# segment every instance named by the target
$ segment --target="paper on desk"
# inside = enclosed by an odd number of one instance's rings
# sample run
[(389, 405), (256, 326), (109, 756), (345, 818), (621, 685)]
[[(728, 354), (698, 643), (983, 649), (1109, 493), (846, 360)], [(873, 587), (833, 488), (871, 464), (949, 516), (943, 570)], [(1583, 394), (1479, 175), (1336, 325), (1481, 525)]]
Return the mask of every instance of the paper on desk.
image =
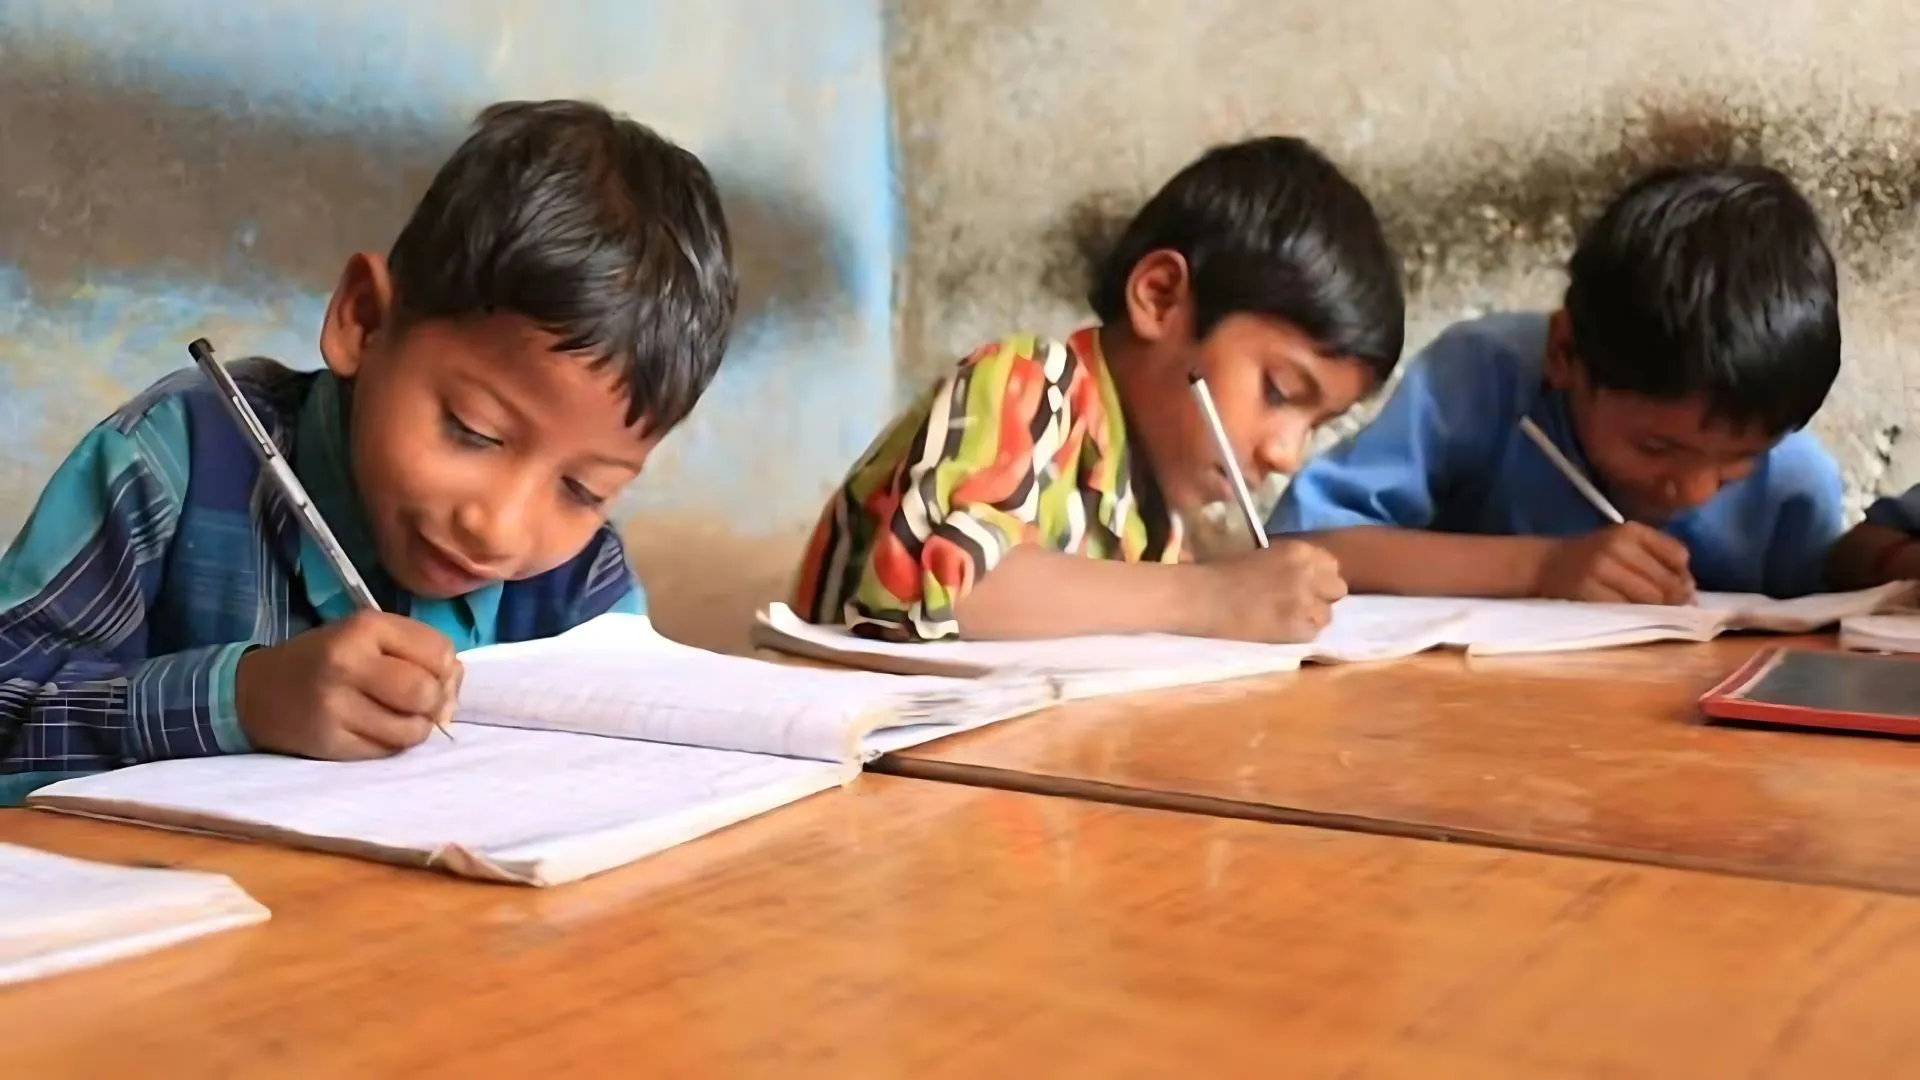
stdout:
[(58, 782), (28, 796), (31, 806), (219, 832), (404, 864), (439, 867), (464, 876), (530, 884), (556, 884), (616, 866), (839, 784), (858, 772), (852, 765), (618, 738), (466, 725), (456, 741), (430, 740), (396, 757), (364, 762), (325, 762), (263, 754), (171, 760)]
[(28, 980), (147, 952), (191, 938), (268, 919), (269, 912), (225, 876), (202, 872), (126, 867), (77, 859), (10, 844), (0, 844), (0, 984)]
[(1843, 649), (1858, 651), (1890, 653), (1920, 653), (1920, 614), (1887, 614), (1878, 615), (1851, 616), (1842, 620), (1839, 641)]
[(471, 650), (462, 657), (465, 670), (457, 719), (463, 723), (533, 728), (842, 762), (863, 756), (862, 741), (871, 731), (896, 726), (935, 724), (960, 729), (1039, 709), (1056, 698), (1057, 690), (1041, 679), (984, 681), (937, 677), (902, 677), (865, 671), (803, 667), (715, 653), (674, 642), (657, 633), (645, 617), (608, 614), (552, 639)]
[(758, 614), (755, 643), (796, 655), (902, 673), (933, 672), (964, 677), (996, 673), (1007, 676), (1029, 675), (1054, 679), (1066, 699), (1217, 681), (1296, 670), (1303, 661), (1354, 662), (1410, 655), (1444, 643), (1468, 614), (1457, 602), (1396, 599), (1392, 604), (1354, 603), (1378, 598), (1350, 598), (1335, 605), (1332, 622), (1312, 644), (1278, 645), (1162, 634), (1106, 635), (1015, 641), (890, 642), (856, 637), (841, 628), (808, 624), (783, 604), (773, 604)]
[(897, 644), (854, 637), (842, 628), (808, 624), (784, 605), (775, 604), (759, 613), (754, 640), (763, 647), (881, 670), (977, 675), (989, 672), (1037, 671), (1067, 678), (1074, 696), (1212, 681), (1293, 668), (1302, 662), (1347, 663), (1392, 659), (1435, 648), (1458, 648), (1475, 655), (1582, 650), (1664, 641), (1706, 641), (1731, 628), (1796, 633), (1822, 629), (1847, 616), (1884, 610), (1913, 597), (1913, 586), (1904, 583), (1852, 593), (1820, 595), (1782, 601), (1755, 595), (1703, 593), (1693, 606), (1598, 604), (1536, 599), (1512, 600), (1355, 595), (1335, 603), (1333, 621), (1313, 642), (1293, 647), (1152, 634), (1003, 642), (954, 641)]

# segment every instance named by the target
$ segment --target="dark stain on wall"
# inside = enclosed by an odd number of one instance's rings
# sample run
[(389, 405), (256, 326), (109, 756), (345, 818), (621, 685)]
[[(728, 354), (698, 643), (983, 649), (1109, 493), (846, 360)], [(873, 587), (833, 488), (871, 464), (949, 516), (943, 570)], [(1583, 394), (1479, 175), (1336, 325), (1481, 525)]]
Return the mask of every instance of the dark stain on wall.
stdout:
[[(301, 124), (297, 118), (254, 114), (240, 93), (215, 108), (173, 104), (165, 88), (123, 86), (72, 55), (49, 56), (0, 38), (0, 160), (5, 161), (6, 183), (0, 195), (0, 249), (43, 295), (58, 296), (95, 273), (160, 272), (242, 288), (264, 276), (320, 292), (329, 291), (347, 255), (356, 250), (386, 250), (434, 171), (465, 134), (471, 115), (449, 114), (443, 122), (386, 123), (338, 133)], [(805, 191), (716, 169), (742, 279), (741, 321), (770, 316), (812, 318), (844, 305), (845, 293), (834, 272), (834, 252), (842, 239), (824, 207)]]
[(1814, 115), (1782, 115), (1735, 101), (1708, 100), (1649, 104), (1620, 119), (1562, 131), (1523, 158), (1513, 160), (1488, 147), (1462, 157), (1512, 164), (1478, 169), (1444, 163), (1396, 172), (1357, 170), (1405, 260), (1411, 287), (1513, 266), (1559, 267), (1573, 245), (1577, 228), (1633, 177), (1661, 165), (1702, 163), (1752, 163), (1773, 166), (1793, 179), (1820, 211), (1837, 254), (1856, 275), (1869, 280), (1883, 267), (1890, 242), (1914, 236), (1916, 200), (1920, 198), (1920, 163), (1914, 156), (1920, 116), (1871, 116), (1835, 131), (1831, 118)]
[(60, 291), (94, 272), (167, 270), (232, 285), (262, 271), (319, 291), (330, 287), (347, 252), (365, 248), (384, 249), (441, 159), (458, 139), (458, 130), (391, 129), (343, 134), (316, 132), (280, 118), (247, 116), (243, 101), (228, 110), (174, 106), (156, 94), (95, 79), (85, 65), (12, 47), (0, 52), (1, 159), (7, 163), (6, 197), (0, 200), (0, 245), (37, 287)]
[[(1871, 281), (1885, 268), (1890, 247), (1920, 238), (1920, 114), (1867, 116), (1837, 130), (1831, 117), (1814, 114), (1785, 115), (1761, 106), (1721, 98), (1650, 103), (1618, 118), (1562, 129), (1533, 147), (1511, 149), (1489, 144), (1462, 147), (1456, 158), (1389, 170), (1345, 162), (1352, 176), (1367, 190), (1406, 266), (1409, 287), (1415, 294), (1438, 281), (1469, 280), (1500, 269), (1556, 268), (1564, 264), (1578, 228), (1632, 177), (1659, 165), (1708, 162), (1763, 163), (1779, 169), (1798, 183), (1821, 213), (1838, 256), (1860, 280)], [(1093, 266), (1151, 189), (1092, 191), (1069, 207), (1044, 240), (1048, 254), (1042, 282), (1051, 293), (1077, 300), (1083, 295)]]

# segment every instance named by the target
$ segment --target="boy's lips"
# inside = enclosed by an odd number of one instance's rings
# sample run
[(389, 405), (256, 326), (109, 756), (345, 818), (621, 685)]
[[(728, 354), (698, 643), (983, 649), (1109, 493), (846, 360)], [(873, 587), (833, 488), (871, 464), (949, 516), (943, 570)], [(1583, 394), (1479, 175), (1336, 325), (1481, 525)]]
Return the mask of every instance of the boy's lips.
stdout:
[(455, 594), (468, 591), (490, 580), (491, 576), (487, 572), (430, 540), (422, 534), (415, 534), (418, 569), (427, 582), (438, 591), (447, 591)]

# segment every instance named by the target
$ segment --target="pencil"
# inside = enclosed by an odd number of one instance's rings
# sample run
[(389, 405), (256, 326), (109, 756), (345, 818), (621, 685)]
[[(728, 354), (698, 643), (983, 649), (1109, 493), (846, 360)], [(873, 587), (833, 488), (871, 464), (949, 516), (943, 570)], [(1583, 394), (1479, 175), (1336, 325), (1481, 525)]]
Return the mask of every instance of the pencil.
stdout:
[[(226, 411), (250, 442), (267, 475), (308, 536), (323, 555), (359, 610), (380, 611), (377, 601), (319, 511), (232, 378), (215, 357), (210, 343), (202, 337), (187, 346), (191, 358), (217, 389)], [(451, 703), (432, 722), (450, 741)]]
[(1267, 549), (1268, 543), (1263, 524), (1260, 520), (1243, 473), (1228, 439), (1209, 390), (1202, 376), (1196, 372), (1189, 375), (1190, 387), (1206, 420), (1218, 454), (1232, 486), (1234, 495), (1253, 540), (1259, 548)]
[(1625, 525), (1625, 518), (1558, 448), (1552, 442), (1530, 417), (1523, 417), (1519, 422), (1520, 428), (1543, 453), (1556, 468), (1586, 499), (1597, 511), (1617, 525)]

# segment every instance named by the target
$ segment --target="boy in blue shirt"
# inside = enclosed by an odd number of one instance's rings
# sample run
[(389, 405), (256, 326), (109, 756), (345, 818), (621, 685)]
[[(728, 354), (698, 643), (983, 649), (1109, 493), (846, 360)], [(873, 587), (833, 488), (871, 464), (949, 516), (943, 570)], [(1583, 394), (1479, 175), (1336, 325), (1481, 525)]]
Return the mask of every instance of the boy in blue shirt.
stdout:
[(1866, 588), (1893, 581), (1920, 580), (1920, 484), (1900, 495), (1881, 498), (1869, 507), (1865, 519), (1846, 534), (1833, 548), (1829, 564), (1834, 583), (1840, 588)]
[[(1683, 604), (1696, 589), (1794, 596), (1824, 589), (1824, 553), (1841, 531), (1841, 480), (1837, 466), (1803, 427), (1820, 407), (1839, 371), (1841, 338), (1835, 266), (1812, 208), (1787, 179), (1769, 168), (1741, 167), (1665, 168), (1630, 185), (1585, 233), (1572, 257), (1563, 308), (1551, 314), (1500, 315), (1453, 326), (1407, 365), (1404, 380), (1369, 426), (1312, 462), (1294, 479), (1269, 523), (1270, 532), (1305, 532), (1336, 556), (1353, 591)], [(1521, 432), (1520, 420), (1529, 417), (1627, 520), (1617, 527)]]
[(191, 367), (160, 380), (90, 432), (58, 469), (0, 564), (0, 805), (53, 780), (156, 759), (262, 750), (339, 760), (387, 755), (421, 742), (458, 687), (457, 649), (554, 635), (607, 611), (641, 611), (642, 597), (603, 509), (636, 475), (661, 437), (685, 417), (716, 373), (738, 294), (725, 221), (710, 175), (696, 157), (637, 123), (583, 102), (494, 105), (440, 171), (388, 254), (353, 254), (334, 289), (318, 341), (325, 369), (301, 373), (261, 359), (233, 365), (232, 373), (383, 608), (360, 613), (277, 495), (208, 380)]

